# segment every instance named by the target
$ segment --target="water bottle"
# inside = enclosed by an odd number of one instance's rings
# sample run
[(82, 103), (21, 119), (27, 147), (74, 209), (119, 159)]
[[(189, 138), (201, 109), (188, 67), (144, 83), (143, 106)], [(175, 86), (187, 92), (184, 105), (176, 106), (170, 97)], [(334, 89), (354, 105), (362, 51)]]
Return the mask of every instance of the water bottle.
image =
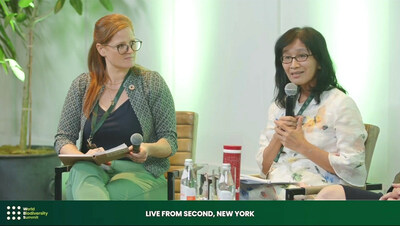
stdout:
[(231, 165), (228, 163), (223, 163), (221, 171), (218, 179), (217, 188), (217, 195), (219, 200), (235, 200), (235, 193), (236, 195), (235, 188), (235, 183), (232, 176), (231, 171)]
[(183, 172), (182, 174), (180, 188), (180, 200), (196, 200), (196, 175), (193, 166), (193, 160), (191, 159), (185, 159), (185, 164), (184, 162), (185, 167)]

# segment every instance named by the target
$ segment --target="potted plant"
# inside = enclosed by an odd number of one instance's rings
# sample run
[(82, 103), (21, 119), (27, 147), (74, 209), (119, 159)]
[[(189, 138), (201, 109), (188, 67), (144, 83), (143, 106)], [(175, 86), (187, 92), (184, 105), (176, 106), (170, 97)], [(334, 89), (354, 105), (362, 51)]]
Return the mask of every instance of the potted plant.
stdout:
[[(53, 199), (53, 195), (52, 183), (54, 176), (54, 167), (61, 164), (52, 146), (45, 148), (36, 146), (32, 146), (31, 141), (32, 113), (31, 109), (32, 104), (31, 85), (32, 77), (34, 38), (35, 27), (38, 23), (59, 12), (64, 6), (65, 0), (57, 0), (53, 8), (47, 12), (41, 12), (40, 7), (44, 0), (0, 0), (0, 63), (6, 74), (11, 72), (20, 80), (24, 83), (23, 87), (22, 108), (20, 126), (20, 138), (19, 145), (14, 146), (10, 145), (5, 145), (0, 148), (0, 176), (1, 180), (0, 193), (0, 200), (18, 200), (25, 199), (30, 200)], [(18, 58), (21, 53), (16, 51), (17, 43), (23, 43), (26, 50), (27, 57), (26, 67), (21, 67)], [(69, 0), (70, 4), (80, 16), (82, 15), (83, 7), (82, 0)], [(110, 0), (98, 0), (107, 10), (112, 11), (113, 7)]]

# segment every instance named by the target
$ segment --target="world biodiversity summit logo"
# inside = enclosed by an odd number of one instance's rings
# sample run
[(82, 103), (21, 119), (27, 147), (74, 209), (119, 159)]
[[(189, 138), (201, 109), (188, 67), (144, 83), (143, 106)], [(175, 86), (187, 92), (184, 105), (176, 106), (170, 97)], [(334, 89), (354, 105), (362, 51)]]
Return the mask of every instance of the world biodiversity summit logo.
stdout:
[(38, 220), (42, 217), (46, 217), (48, 216), (48, 212), (44, 211), (37, 211), (35, 207), (30, 207), (12, 206), (6, 206), (6, 217), (7, 221), (14, 221), (33, 220)]

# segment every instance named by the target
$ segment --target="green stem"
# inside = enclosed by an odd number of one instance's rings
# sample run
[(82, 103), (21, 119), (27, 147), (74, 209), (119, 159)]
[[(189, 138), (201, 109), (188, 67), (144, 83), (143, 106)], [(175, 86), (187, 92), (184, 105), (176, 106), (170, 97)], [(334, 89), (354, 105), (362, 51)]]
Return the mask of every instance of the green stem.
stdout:
[(10, 15), (9, 14), (9, 10), (4, 0), (1, 0), (0, 3), (4, 11), (6, 16)]
[(32, 65), (33, 67), (33, 62), (32, 64), (33, 58), (33, 54), (34, 34), (34, 28), (33, 26), (29, 28), (29, 37), (28, 52), (29, 56), (28, 71), (28, 80), (30, 80), (29, 83), (29, 101), (28, 99), (29, 105), (29, 109), (31, 109), (29, 112), (29, 123), (28, 121), (29, 129), (29, 135), (28, 133), (29, 141), (29, 149), (31, 149), (31, 145), (32, 129), (32, 94), (31, 85), (33, 70)]
[[(28, 73), (24, 83), (22, 103), (21, 123), (20, 132), (20, 148), (25, 151), (27, 147), (27, 136), (29, 139), (29, 148), (31, 147), (32, 115), (32, 96), (31, 85), (33, 70), (33, 53), (34, 35), (35, 19), (37, 12), (39, 6), (37, 2), (35, 2), (35, 7), (33, 11), (32, 19), (30, 20), (27, 28), (28, 38), (28, 46), (27, 44), (28, 52), (28, 63), (27, 67)], [(29, 130), (29, 135), (28, 133)]]

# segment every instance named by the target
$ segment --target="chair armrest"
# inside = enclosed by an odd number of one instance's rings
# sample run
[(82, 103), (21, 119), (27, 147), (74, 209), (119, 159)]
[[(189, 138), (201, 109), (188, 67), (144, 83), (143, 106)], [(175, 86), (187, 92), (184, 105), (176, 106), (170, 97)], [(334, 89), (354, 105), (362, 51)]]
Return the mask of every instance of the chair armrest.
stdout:
[(71, 166), (60, 165), (62, 166), (57, 166), (55, 169), (55, 178), (54, 182), (55, 184), (55, 200), (61, 200), (62, 198), (62, 174), (63, 172), (67, 172), (70, 170)]
[(312, 186), (301, 188), (287, 188), (286, 191), (286, 200), (294, 200), (294, 196), (297, 195), (312, 195), (317, 194), (325, 187), (329, 185), (323, 185), (321, 186)]
[(67, 165), (59, 165), (61, 166), (57, 166), (56, 165), (55, 170), (56, 175), (57, 173), (68, 172), (71, 168), (71, 166)]
[(365, 186), (365, 190), (382, 190), (382, 184), (369, 184), (368, 182)]
[(175, 198), (175, 178), (180, 178), (183, 171), (183, 169), (181, 170), (176, 170), (168, 171), (167, 174), (167, 182), (168, 196), (168, 200), (174, 200)]
[(398, 173), (397, 174), (394, 179), (393, 183), (400, 183), (400, 172)]
[(305, 193), (305, 188), (287, 188), (286, 191), (285, 199), (288, 200), (294, 200), (294, 196), (297, 195), (305, 195), (306, 191)]

